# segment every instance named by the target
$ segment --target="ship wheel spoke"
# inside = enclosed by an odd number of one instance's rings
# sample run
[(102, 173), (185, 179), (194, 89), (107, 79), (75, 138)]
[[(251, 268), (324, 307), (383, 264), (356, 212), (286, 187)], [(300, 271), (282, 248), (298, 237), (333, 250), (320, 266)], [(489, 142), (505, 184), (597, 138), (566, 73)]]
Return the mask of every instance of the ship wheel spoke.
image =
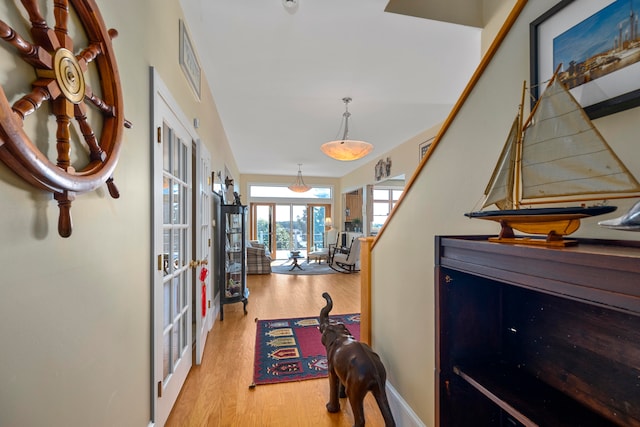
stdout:
[[(75, 105), (75, 117), (80, 127), (81, 131), (90, 151), (90, 160), (95, 161), (104, 162), (106, 158), (106, 154), (99, 145), (92, 128), (87, 119), (85, 105), (83, 103)], [(109, 177), (106, 182), (106, 183), (110, 196), (115, 199), (119, 198), (120, 194), (115, 184), (113, 177)]]
[(99, 97), (93, 93), (92, 89), (87, 84), (85, 92), (85, 99), (89, 101), (100, 111), (107, 117), (115, 117), (115, 107), (107, 104), (106, 102)]
[(40, 108), (43, 102), (52, 99), (51, 92), (45, 88), (47, 87), (39, 86), (35, 86), (30, 93), (25, 95), (13, 104), (12, 110), (20, 116), (23, 121), (29, 115), (35, 112), (39, 108)]
[(78, 62), (83, 70), (83, 71), (87, 71), (87, 64), (93, 61), (97, 56), (102, 54), (101, 46), (97, 43), (92, 43), (78, 54), (77, 57)]
[[(102, 112), (105, 117), (115, 117), (117, 113), (115, 106), (108, 105), (106, 102), (96, 95), (93, 92), (87, 84), (85, 92), (85, 100), (90, 101), (98, 110)], [(124, 121), (124, 127), (129, 129), (133, 127), (132, 123), (125, 118)]]
[(55, 33), (58, 39), (62, 46), (70, 50), (73, 50), (73, 42), (68, 34), (68, 30), (67, 25), (69, 13), (68, 4), (68, 0), (54, 0), (54, 9), (53, 11), (55, 19)]
[(74, 172), (70, 162), (70, 129), (69, 131), (73, 109), (73, 104), (64, 98), (60, 98), (55, 101), (53, 109), (57, 124), (56, 137), (56, 146), (58, 155), (57, 160), (57, 166), (70, 173)]
[(15, 48), (23, 60), (36, 68), (51, 70), (52, 68), (52, 56), (44, 49), (27, 41), (17, 32), (2, 20), (0, 20), (0, 37)]
[(60, 43), (53, 30), (49, 28), (44, 17), (41, 13), (37, 0), (20, 0), (28, 14), (32, 26), (31, 31), (34, 40), (48, 51), (52, 52), (56, 50), (60, 47)]
[(112, 198), (116, 199), (120, 197), (120, 194), (118, 189), (116, 185), (115, 184), (113, 177), (109, 177), (106, 182), (107, 187), (110, 194)]
[(87, 118), (85, 105), (81, 103), (74, 106), (74, 116), (79, 125), (83, 137), (89, 148), (91, 161), (97, 161), (104, 162), (106, 155), (99, 145), (94, 132)]
[(61, 193), (54, 193), (54, 198), (58, 203), (59, 210), (58, 227), (58, 232), (61, 237), (69, 237), (72, 232), (72, 221), (70, 212), (72, 201), (75, 200), (75, 193), (68, 191), (64, 191)]

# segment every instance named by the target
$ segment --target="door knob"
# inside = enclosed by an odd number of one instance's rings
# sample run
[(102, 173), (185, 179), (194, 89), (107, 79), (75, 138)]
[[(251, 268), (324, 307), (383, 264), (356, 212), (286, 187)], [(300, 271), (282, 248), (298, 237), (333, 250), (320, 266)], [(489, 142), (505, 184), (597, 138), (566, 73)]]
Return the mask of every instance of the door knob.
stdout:
[(189, 267), (191, 268), (195, 268), (202, 265), (206, 265), (208, 264), (208, 260), (206, 259), (202, 259), (204, 260), (191, 260), (189, 263)]

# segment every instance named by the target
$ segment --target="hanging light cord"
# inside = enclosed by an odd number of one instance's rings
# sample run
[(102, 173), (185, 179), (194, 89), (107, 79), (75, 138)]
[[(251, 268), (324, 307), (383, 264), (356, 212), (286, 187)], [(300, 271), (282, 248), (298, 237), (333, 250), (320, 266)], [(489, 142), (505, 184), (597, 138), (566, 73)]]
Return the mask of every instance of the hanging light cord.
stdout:
[(302, 186), (306, 186), (306, 185), (303, 180), (301, 170), (301, 164), (298, 164), (299, 168), (298, 173), (298, 178), (299, 184), (302, 184)]
[(291, 191), (302, 193), (311, 190), (311, 187), (304, 183), (304, 181), (302, 177), (301, 168), (301, 164), (298, 164), (299, 168), (298, 173), (296, 179), (296, 181), (288, 187)]

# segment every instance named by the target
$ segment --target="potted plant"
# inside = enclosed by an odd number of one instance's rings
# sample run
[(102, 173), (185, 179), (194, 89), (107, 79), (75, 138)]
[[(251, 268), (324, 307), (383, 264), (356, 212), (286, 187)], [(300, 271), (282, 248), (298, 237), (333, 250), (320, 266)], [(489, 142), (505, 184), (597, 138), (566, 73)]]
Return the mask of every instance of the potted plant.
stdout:
[(354, 218), (352, 221), (352, 222), (354, 229), (355, 232), (360, 232), (361, 230), (361, 219), (359, 218)]

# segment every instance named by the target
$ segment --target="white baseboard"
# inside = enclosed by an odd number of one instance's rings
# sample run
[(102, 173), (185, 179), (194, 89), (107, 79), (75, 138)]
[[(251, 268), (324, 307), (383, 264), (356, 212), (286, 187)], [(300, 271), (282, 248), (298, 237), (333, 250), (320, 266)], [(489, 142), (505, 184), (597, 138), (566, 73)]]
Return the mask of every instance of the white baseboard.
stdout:
[(420, 419), (406, 402), (402, 398), (398, 392), (387, 382), (386, 386), (387, 396), (395, 422), (398, 427), (427, 427)]

